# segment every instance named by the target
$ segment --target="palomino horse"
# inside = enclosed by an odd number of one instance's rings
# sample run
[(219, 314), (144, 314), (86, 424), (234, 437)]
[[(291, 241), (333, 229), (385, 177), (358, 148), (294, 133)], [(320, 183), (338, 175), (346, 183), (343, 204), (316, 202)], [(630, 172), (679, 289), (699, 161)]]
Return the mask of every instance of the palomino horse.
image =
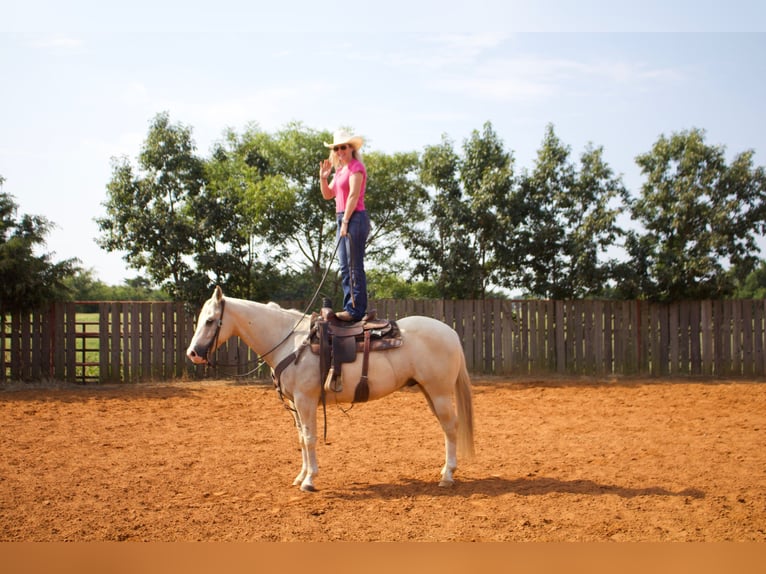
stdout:
[[(202, 307), (195, 333), (186, 354), (196, 364), (206, 363), (208, 355), (232, 336), (238, 336), (274, 370), (281, 363), (279, 380), (282, 392), (293, 412), (302, 452), (302, 468), (293, 483), (305, 491), (315, 491), (314, 480), (318, 473), (316, 454), (317, 430), (317, 413), (323, 391), (318, 357), (310, 351), (301, 351), (308, 339), (311, 319), (298, 311), (283, 309), (274, 303), (264, 304), (224, 296), (220, 287), (216, 287), (212, 296)], [(417, 384), (425, 396), (445, 435), (446, 462), (441, 470), (440, 487), (453, 485), (453, 474), (457, 466), (457, 449), (469, 457), (473, 455), (473, 417), (471, 385), (460, 340), (454, 330), (438, 320), (421, 316), (410, 316), (397, 321), (404, 342), (400, 347), (370, 353), (368, 374), (369, 400), (379, 399), (409, 384)], [(344, 364), (342, 368), (342, 390), (338, 392), (329, 391), (327, 399), (340, 403), (353, 402), (355, 388), (361, 376), (362, 359), (358, 357), (355, 362)]]

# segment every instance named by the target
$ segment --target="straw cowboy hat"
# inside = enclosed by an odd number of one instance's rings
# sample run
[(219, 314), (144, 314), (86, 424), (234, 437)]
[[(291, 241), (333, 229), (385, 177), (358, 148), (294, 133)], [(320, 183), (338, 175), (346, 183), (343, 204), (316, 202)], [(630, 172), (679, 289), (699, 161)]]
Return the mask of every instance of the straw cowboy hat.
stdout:
[(337, 145), (346, 144), (351, 146), (356, 150), (360, 149), (363, 144), (363, 138), (360, 136), (354, 136), (344, 130), (339, 130), (334, 132), (333, 137), (333, 143), (324, 143), (325, 147), (332, 148)]

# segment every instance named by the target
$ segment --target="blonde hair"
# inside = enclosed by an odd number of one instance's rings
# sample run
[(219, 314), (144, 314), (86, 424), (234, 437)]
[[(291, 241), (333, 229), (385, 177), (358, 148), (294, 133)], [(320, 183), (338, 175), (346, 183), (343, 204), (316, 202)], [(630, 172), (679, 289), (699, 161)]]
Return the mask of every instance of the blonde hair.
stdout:
[[(330, 147), (329, 160), (332, 164), (334, 168), (338, 168), (340, 166), (340, 162), (336, 152)], [(355, 148), (354, 149), (352, 145), (352, 153), (351, 151), (352, 158), (362, 161), (362, 155), (361, 148)]]

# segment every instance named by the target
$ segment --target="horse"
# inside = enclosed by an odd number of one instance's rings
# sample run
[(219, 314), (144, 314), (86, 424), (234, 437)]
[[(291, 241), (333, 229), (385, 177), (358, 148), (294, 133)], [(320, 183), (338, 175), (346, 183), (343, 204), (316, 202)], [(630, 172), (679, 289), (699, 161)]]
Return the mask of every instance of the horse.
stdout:
[[(220, 286), (216, 286), (212, 295), (203, 305), (199, 314), (195, 332), (187, 350), (187, 356), (195, 364), (207, 364), (209, 355), (232, 336), (237, 336), (274, 370), (279, 368), (277, 388), (293, 415), (302, 455), (302, 467), (292, 484), (307, 492), (313, 492), (318, 471), (316, 452), (317, 434), (317, 412), (321, 401), (328, 398), (342, 404), (352, 404), (362, 369), (361, 353), (353, 363), (343, 364), (341, 373), (342, 387), (339, 391), (324, 391), (319, 366), (319, 357), (310, 351), (303, 352), (308, 343), (312, 317), (294, 309), (284, 309), (275, 303), (262, 303), (224, 296)], [(469, 458), (474, 456), (472, 391), (461, 342), (456, 332), (441, 321), (423, 316), (410, 316), (397, 320), (402, 339), (402, 346), (369, 353), (368, 373), (369, 400), (380, 399), (407, 385), (415, 385), (422, 391), (431, 410), (440, 423), (445, 439), (445, 463), (441, 470), (440, 487), (452, 486), (457, 465), (457, 451)]]

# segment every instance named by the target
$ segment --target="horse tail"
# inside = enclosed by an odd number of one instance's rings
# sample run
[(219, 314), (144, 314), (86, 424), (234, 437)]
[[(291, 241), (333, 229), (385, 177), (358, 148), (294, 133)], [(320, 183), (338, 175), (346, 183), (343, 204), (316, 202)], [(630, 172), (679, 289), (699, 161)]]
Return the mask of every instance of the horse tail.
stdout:
[(461, 366), (457, 377), (455, 390), (456, 394), (456, 402), (458, 418), (458, 450), (464, 456), (472, 459), (475, 453), (474, 446), (474, 431), (473, 408), (471, 382), (463, 353), (461, 351)]

